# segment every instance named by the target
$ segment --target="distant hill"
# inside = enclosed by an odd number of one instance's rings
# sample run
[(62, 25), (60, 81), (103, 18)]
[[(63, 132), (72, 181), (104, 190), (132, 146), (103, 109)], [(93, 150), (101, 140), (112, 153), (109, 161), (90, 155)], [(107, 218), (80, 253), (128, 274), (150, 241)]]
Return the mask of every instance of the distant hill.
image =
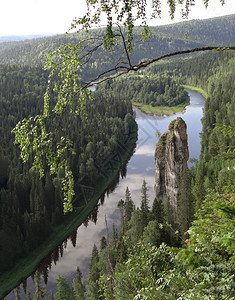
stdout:
[(45, 37), (52, 36), (55, 34), (40, 34), (42, 35), (38, 34), (40, 35), (23, 35), (17, 36), (19, 35), (13, 36), (15, 35), (5, 36), (0, 36), (0, 43), (3, 42), (8, 42), (23, 41), (27, 40), (40, 38)]
[[(170, 25), (151, 27), (152, 33), (152, 38), (144, 42), (140, 41), (141, 28), (135, 28), (134, 35), (134, 48), (131, 57), (132, 63), (138, 63), (141, 59), (148, 58), (153, 58), (171, 52), (209, 45), (214, 46), (226, 46), (235, 44), (235, 14), (227, 16), (203, 20), (195, 20), (182, 22)], [(22, 41), (4, 42), (0, 43), (0, 63), (6, 64), (42, 65), (46, 58), (48, 53), (54, 50), (63, 44), (68, 43), (77, 43), (80, 39), (89, 37), (86, 32), (77, 34), (61, 35), (30, 39)], [(95, 55), (90, 58), (88, 66), (81, 75), (84, 78), (88, 79), (97, 75), (104, 70), (113, 66), (114, 61), (124, 50), (119, 48), (112, 54), (106, 51), (100, 49)], [(95, 29), (89, 34), (103, 36), (104, 30), (102, 29)], [(94, 47), (94, 43), (99, 41), (94, 39), (88, 44), (88, 48)], [(184, 37), (187, 32), (187, 38)]]
[(171, 37), (175, 39), (178, 38), (184, 38), (185, 33), (187, 32), (187, 40), (190, 41), (199, 42), (204, 44), (223, 45), (235, 45), (235, 14), (231, 15), (202, 20), (194, 20), (182, 22), (175, 24), (153, 27), (154, 34), (159, 34), (165, 36)]

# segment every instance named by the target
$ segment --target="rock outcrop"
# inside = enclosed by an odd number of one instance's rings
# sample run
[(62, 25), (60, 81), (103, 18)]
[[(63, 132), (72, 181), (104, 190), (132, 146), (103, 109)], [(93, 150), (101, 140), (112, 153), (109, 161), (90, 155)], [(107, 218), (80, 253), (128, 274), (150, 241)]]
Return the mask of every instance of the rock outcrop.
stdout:
[(156, 168), (155, 181), (155, 190), (157, 198), (166, 199), (168, 198), (171, 206), (173, 208), (174, 216), (175, 221), (177, 221), (177, 212), (178, 200), (179, 184), (181, 175), (183, 171), (187, 166), (187, 163), (189, 155), (188, 151), (187, 132), (187, 128), (186, 124), (182, 118), (178, 117), (169, 124), (168, 131), (163, 134), (160, 138), (156, 147), (155, 156), (155, 164)]

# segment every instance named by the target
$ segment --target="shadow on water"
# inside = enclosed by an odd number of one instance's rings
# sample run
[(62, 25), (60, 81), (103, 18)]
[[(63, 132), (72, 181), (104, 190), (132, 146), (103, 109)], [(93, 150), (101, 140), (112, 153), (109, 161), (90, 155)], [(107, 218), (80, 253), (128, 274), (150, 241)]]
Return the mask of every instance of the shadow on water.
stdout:
[[(48, 274), (51, 269), (53, 262), (56, 266), (56, 264), (63, 255), (64, 249), (65, 249), (67, 245), (67, 241), (70, 240), (74, 248), (77, 244), (77, 235), (78, 227), (74, 232), (59, 245), (42, 261), (37, 270), (42, 276), (44, 280), (44, 283), (47, 284), (48, 282)], [(83, 225), (88, 228), (89, 222), (94, 222), (92, 223), (96, 224), (100, 205), (104, 205), (105, 195), (110, 195), (115, 189), (119, 183), (120, 177), (120, 175), (123, 179), (126, 175), (127, 173), (127, 164), (126, 164), (117, 175), (109, 186), (104, 192), (100, 198), (97, 204), (89, 215)]]
[[(73, 232), (60, 244), (50, 253), (43, 259), (37, 269), (33, 274), (22, 282), (19, 286), (26, 296), (29, 290), (31, 294), (34, 289), (33, 279), (36, 271), (37, 271), (38, 271), (46, 286), (48, 283), (49, 273), (54, 265), (56, 265), (63, 256), (68, 244), (69, 240), (74, 248), (78, 243), (83, 241), (77, 241), (78, 228)], [(90, 222), (96, 224), (98, 219), (99, 207), (105, 204), (105, 200), (108, 196), (114, 192), (118, 184), (119, 184), (120, 178), (125, 178), (127, 173), (127, 166), (129, 161), (135, 150), (136, 145), (135, 144), (132, 151), (131, 151), (126, 163), (122, 167), (114, 178), (110, 185), (108, 186), (100, 197), (97, 203), (92, 211), (84, 222), (83, 225), (88, 228)], [(94, 189), (86, 186), (79, 186), (80, 190), (78, 190), (79, 196), (82, 196), (86, 200), (92, 196)], [(6, 298), (7, 300), (11, 300), (15, 299), (15, 295), (12, 291)]]
[[(150, 187), (153, 186), (155, 173), (154, 160), (154, 153), (157, 140), (156, 133), (158, 130), (161, 134), (166, 131), (171, 120), (181, 115), (186, 122), (188, 131), (190, 158), (194, 159), (198, 159), (200, 154), (200, 139), (199, 135), (202, 129), (200, 120), (203, 114), (202, 109), (205, 100), (197, 93), (189, 91), (190, 99), (190, 104), (187, 108), (185, 113), (172, 116), (155, 116), (146, 115), (136, 109), (136, 116), (139, 129), (137, 146), (135, 154), (130, 153), (130, 162), (124, 165), (113, 181), (101, 196), (93, 211), (89, 215), (83, 225), (76, 230), (51, 252), (41, 263), (38, 269), (49, 290), (54, 292), (56, 289), (56, 277), (63, 276), (67, 281), (71, 283), (76, 273), (76, 269), (78, 265), (84, 277), (88, 276), (89, 270), (89, 259), (94, 243), (98, 244), (105, 230), (104, 218), (107, 216), (109, 224), (118, 226), (119, 222), (119, 212), (117, 208), (117, 204), (120, 199), (124, 197), (125, 190), (128, 185), (134, 201), (137, 206), (139, 199), (138, 199), (143, 179), (145, 179), (149, 185), (149, 195), (150, 193)], [(23, 281), (21, 290), (33, 292), (33, 283), (31, 277), (27, 281)], [(90, 192), (89, 188), (85, 187), (80, 191), (88, 196)], [(12, 300), (16, 297), (7, 297), (7, 300)]]

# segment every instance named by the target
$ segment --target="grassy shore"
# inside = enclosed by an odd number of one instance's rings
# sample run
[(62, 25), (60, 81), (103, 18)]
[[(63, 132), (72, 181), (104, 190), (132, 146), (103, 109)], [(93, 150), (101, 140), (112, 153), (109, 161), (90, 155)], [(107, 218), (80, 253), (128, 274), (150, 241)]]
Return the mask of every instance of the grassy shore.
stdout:
[(166, 115), (170, 115), (182, 112), (186, 111), (185, 110), (185, 108), (189, 103), (188, 104), (184, 104), (172, 107), (164, 106), (158, 106), (154, 107), (150, 105), (147, 105), (135, 102), (132, 102), (133, 105), (137, 107), (144, 112), (148, 114)]
[(129, 148), (126, 149), (125, 153), (123, 153), (121, 161), (116, 163), (115, 167), (111, 170), (98, 186), (96, 187), (92, 196), (86, 206), (82, 208), (75, 210), (70, 215), (63, 224), (55, 227), (50, 237), (46, 240), (38, 247), (33, 251), (25, 258), (20, 260), (9, 272), (5, 272), (0, 278), (0, 300), (4, 297), (16, 287), (24, 280), (32, 274), (38, 267), (41, 261), (59, 245), (79, 227), (87, 218), (92, 211), (105, 190), (112, 182), (115, 178), (120, 170), (126, 162), (130, 156), (131, 151), (133, 146), (136, 141), (136, 136), (132, 135), (129, 142)]
[(204, 98), (208, 98), (208, 95), (206, 91), (200, 88), (188, 85), (183, 85), (183, 87), (197, 92), (203, 96)]
[[(170, 107), (168, 106), (158, 106), (154, 107), (150, 105), (146, 105), (141, 103), (139, 103), (132, 101), (133, 106), (135, 106), (145, 113), (149, 114), (164, 115), (170, 115), (178, 113), (184, 112), (187, 105), (189, 105), (189, 103), (182, 104), (177, 106)], [(183, 87), (197, 92), (203, 96), (204, 98), (208, 98), (208, 96), (207, 92), (200, 88), (188, 85), (182, 85)]]

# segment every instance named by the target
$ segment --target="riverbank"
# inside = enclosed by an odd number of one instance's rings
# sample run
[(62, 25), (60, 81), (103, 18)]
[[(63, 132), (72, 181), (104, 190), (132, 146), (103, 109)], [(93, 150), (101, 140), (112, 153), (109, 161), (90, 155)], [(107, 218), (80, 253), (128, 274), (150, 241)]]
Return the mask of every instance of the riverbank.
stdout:
[(206, 91), (200, 88), (188, 85), (182, 85), (184, 88), (192, 90), (197, 92), (203, 96), (203, 97), (207, 99), (208, 97), (208, 95)]
[(181, 113), (185, 112), (186, 106), (190, 104), (189, 103), (183, 104), (176, 106), (171, 107), (165, 106), (158, 106), (154, 107), (150, 105), (147, 105), (135, 102), (132, 102), (133, 106), (138, 108), (142, 111), (147, 114), (154, 115), (161, 115), (159, 116), (166, 115), (173, 115), (177, 113)]
[(31, 275), (36, 270), (43, 259), (50, 253), (69, 236), (82, 224), (84, 223), (89, 215), (90, 214), (105, 191), (113, 181), (131, 156), (134, 147), (137, 139), (137, 134), (135, 131), (130, 137), (127, 144), (126, 148), (122, 152), (119, 161), (115, 160), (112, 165), (112, 170), (110, 169), (106, 173), (106, 175), (100, 183), (94, 190), (93, 194), (85, 206), (75, 210), (70, 215), (66, 221), (62, 224), (54, 228), (52, 233), (49, 238), (42, 243), (39, 247), (30, 253), (30, 255), (25, 258), (20, 260), (10, 271), (3, 274), (0, 278), (1, 285), (0, 288), (0, 300), (4, 297), (9, 293), (23, 281)]
[[(154, 107), (150, 105), (146, 105), (141, 103), (139, 103), (132, 101), (132, 104), (133, 106), (138, 108), (143, 112), (147, 114), (154, 115), (160, 115), (158, 116), (167, 115), (173, 115), (177, 113), (184, 113), (186, 109), (186, 106), (190, 105), (188, 104), (190, 103), (179, 104), (181, 105), (171, 107), (167, 106), (158, 106)], [(188, 85), (182, 85), (184, 88), (192, 90), (197, 92), (205, 98), (208, 98), (208, 95), (206, 91), (200, 88)]]

